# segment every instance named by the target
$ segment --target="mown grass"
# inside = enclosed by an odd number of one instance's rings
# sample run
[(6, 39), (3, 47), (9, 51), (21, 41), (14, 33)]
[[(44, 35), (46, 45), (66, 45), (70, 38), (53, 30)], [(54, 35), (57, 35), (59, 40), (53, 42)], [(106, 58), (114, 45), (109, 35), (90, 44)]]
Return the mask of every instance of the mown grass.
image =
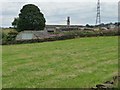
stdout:
[(2, 60), (3, 67), (2, 82), (3, 88), (55, 88), (86, 88), (93, 87), (97, 84), (105, 82), (107, 80), (111, 80), (112, 76), (117, 75), (118, 69), (118, 37), (94, 37), (92, 38), (81, 38), (69, 40), (60, 41), (52, 42), (39, 43), (29, 44), (15, 45), (3, 46), (3, 55)]
[(0, 89), (2, 89), (2, 45), (0, 45)]

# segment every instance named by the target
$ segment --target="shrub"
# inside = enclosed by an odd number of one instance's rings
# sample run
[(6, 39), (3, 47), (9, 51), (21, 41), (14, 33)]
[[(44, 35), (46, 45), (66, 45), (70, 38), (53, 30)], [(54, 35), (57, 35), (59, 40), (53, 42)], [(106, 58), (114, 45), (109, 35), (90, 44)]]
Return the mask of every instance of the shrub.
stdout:
[(3, 44), (5, 42), (11, 41), (14, 41), (18, 33), (17, 31), (10, 31), (7, 33), (2, 32), (2, 40)]

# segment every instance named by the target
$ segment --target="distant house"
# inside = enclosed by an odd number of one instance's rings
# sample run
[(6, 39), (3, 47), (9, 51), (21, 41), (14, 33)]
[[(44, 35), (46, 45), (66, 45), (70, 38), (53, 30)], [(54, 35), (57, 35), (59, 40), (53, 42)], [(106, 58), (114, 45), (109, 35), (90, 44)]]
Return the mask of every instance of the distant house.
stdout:
[(46, 38), (50, 35), (46, 32), (44, 31), (26, 31), (26, 30), (21, 32), (17, 35), (16, 40), (24, 40), (37, 39)]
[(109, 27), (110, 29), (114, 29), (116, 26), (114, 24), (110, 24)]
[(69, 25), (71, 26), (65, 25), (46, 25), (45, 30), (47, 32), (59, 32), (64, 31), (77, 30), (82, 30), (80, 29), (84, 26), (78, 25)]
[(44, 30), (47, 32), (56, 32), (56, 27), (52, 25), (46, 25)]

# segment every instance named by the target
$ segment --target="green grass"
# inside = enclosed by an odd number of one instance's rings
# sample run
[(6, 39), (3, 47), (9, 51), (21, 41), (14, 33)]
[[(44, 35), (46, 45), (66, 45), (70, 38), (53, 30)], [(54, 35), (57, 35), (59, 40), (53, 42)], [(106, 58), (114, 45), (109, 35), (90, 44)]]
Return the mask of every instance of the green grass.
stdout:
[(2, 89), (2, 45), (0, 45), (0, 89)]
[(27, 44), (15, 45), (3, 46), (3, 55), (2, 59), (3, 69), (3, 73), (2, 82), (3, 88), (55, 88), (86, 88), (93, 87), (97, 84), (105, 82), (107, 80), (111, 80), (113, 75), (117, 75), (118, 67), (118, 37), (93, 37), (91, 38), (81, 38), (69, 40), (50, 42), (41, 43)]

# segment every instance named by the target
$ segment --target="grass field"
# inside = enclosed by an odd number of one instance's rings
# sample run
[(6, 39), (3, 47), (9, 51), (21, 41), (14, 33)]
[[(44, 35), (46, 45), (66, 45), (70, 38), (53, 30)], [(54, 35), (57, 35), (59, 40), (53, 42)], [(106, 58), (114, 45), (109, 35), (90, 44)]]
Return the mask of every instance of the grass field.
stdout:
[(105, 82), (107, 80), (111, 80), (111, 78), (115, 75), (117, 75), (118, 69), (118, 37), (93, 37), (91, 38), (81, 38), (68, 40), (51, 42), (40, 43), (28, 44), (15, 45), (3, 46), (3, 55), (2, 59), (3, 69), (3, 73), (2, 82), (3, 88), (36, 88), (64, 88), (86, 88), (93, 87), (97, 84)]

